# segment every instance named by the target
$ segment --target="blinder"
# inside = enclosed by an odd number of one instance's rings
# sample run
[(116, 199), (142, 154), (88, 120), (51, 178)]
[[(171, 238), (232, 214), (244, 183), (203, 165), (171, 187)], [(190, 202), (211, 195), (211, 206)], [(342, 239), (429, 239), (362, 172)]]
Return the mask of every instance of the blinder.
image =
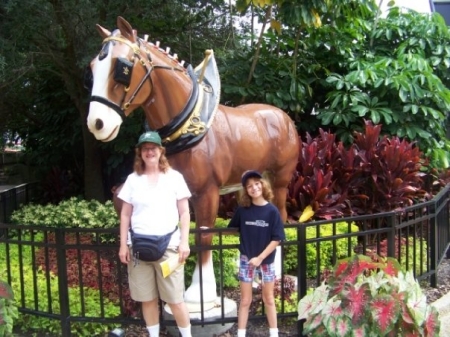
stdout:
[(133, 63), (125, 58), (117, 58), (114, 70), (114, 80), (119, 83), (122, 84), (127, 87), (130, 85), (133, 67)]
[(87, 65), (84, 71), (83, 80), (83, 84), (84, 88), (90, 91), (92, 90), (93, 84), (93, 74), (90, 65)]

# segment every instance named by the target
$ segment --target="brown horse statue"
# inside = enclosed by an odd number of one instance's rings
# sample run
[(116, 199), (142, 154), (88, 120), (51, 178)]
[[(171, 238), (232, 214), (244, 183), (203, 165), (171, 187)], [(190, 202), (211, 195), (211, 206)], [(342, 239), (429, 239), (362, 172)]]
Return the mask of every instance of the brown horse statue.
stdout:
[[(101, 52), (90, 62), (91, 99), (87, 121), (88, 127), (97, 139), (104, 142), (112, 141), (118, 133), (122, 120), (138, 107), (143, 107), (149, 129), (159, 131), (164, 143), (171, 166), (182, 173), (192, 193), (191, 201), (194, 211), (197, 228), (214, 226), (219, 204), (219, 195), (239, 190), (241, 174), (248, 169), (260, 170), (269, 178), (274, 192), (274, 203), (280, 211), (284, 221), (287, 217), (285, 206), (287, 188), (298, 161), (299, 141), (295, 125), (286, 113), (274, 106), (263, 104), (250, 104), (234, 107), (220, 106), (220, 80), (212, 51), (207, 51), (205, 60), (195, 69), (178, 61), (178, 57), (159, 47), (159, 43), (154, 44), (147, 41), (147, 36), (139, 38), (137, 33), (125, 19), (118, 17), (116, 30), (111, 32), (97, 24), (97, 29), (103, 39)], [(203, 298), (203, 303), (214, 303), (217, 298), (216, 285), (212, 263), (212, 254), (208, 250), (197, 263), (191, 285), (186, 292), (186, 302), (197, 303)], [(202, 238), (200, 243), (209, 245), (212, 239), (211, 234)], [(202, 270), (203, 286), (200, 290), (199, 262)]]

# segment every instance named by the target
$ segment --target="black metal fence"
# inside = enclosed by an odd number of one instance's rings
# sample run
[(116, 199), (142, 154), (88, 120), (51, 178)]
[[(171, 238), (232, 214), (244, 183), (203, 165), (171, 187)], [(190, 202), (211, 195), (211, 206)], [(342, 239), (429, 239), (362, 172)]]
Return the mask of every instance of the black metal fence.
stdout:
[[(94, 229), (48, 228), (0, 223), (0, 271), (0, 277), (13, 285), (20, 285), (20, 294), (16, 294), (20, 313), (59, 320), (60, 336), (73, 336), (74, 325), (95, 322), (101, 324), (142, 324), (142, 319), (131, 314), (126, 306), (128, 295), (126, 272), (118, 257), (118, 229)], [(309, 287), (319, 286), (325, 269), (340, 259), (356, 253), (365, 254), (372, 252), (397, 258), (405, 269), (413, 270), (418, 280), (437, 286), (437, 268), (443, 258), (450, 242), (449, 217), (449, 206), (450, 186), (446, 186), (432, 201), (409, 207), (400, 211), (306, 223), (285, 225), (289, 237), (282, 245), (281, 266), (290, 261), (290, 275), (297, 278), (295, 302), (305, 295)], [(191, 247), (192, 252), (199, 256), (205, 249), (218, 252), (220, 269), (217, 281), (217, 293), (219, 298), (223, 298), (226, 291), (223, 280), (223, 254), (226, 250), (238, 248), (236, 244), (225, 244), (223, 238), (232, 230), (225, 228), (206, 229), (219, 238), (217, 245)], [(227, 316), (222, 309), (220, 316), (212, 319), (202, 315), (190, 323), (194, 326), (220, 325), (237, 322), (237, 315)], [(282, 298), (277, 318), (296, 320), (298, 313)], [(85, 299), (91, 285), (98, 289), (96, 303), (86, 303)], [(161, 313), (162, 325), (175, 326), (174, 321), (165, 319)], [(255, 320), (265, 319), (263, 312), (248, 319)], [(303, 322), (297, 322), (297, 330), (300, 337)], [(286, 268), (282, 268), (281, 289), (285, 278)], [(200, 231), (192, 230), (191, 235), (197, 235)], [(2, 204), (3, 210), (13, 207)], [(296, 264), (292, 266), (293, 256)]]
[(12, 212), (18, 208), (22, 204), (26, 204), (33, 201), (37, 200), (38, 196), (38, 190), (39, 186), (37, 182), (30, 183), (26, 183), (6, 188), (2, 191), (0, 191), (0, 222), (7, 223), (9, 222)]

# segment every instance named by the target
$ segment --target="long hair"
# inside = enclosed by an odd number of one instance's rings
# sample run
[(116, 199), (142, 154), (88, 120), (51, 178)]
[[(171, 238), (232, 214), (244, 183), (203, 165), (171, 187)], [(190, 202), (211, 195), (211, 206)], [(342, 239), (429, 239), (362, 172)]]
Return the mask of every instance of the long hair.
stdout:
[[(270, 184), (269, 181), (264, 178), (259, 179), (259, 178), (254, 177), (250, 178), (251, 179), (259, 180), (261, 182), (262, 188), (262, 195), (265, 200), (269, 202), (273, 200), (274, 195)], [(252, 203), (252, 199), (249, 195), (245, 186), (241, 191), (240, 201), (240, 205), (244, 207), (250, 207)]]
[[(135, 154), (133, 170), (139, 175), (143, 174), (145, 170), (145, 163), (142, 158), (141, 153), (141, 149), (142, 145), (135, 148)], [(170, 166), (170, 165), (166, 156), (165, 157), (166, 150), (165, 148), (160, 146), (161, 154), (159, 161), (159, 170), (164, 173), (165, 173), (169, 170)]]

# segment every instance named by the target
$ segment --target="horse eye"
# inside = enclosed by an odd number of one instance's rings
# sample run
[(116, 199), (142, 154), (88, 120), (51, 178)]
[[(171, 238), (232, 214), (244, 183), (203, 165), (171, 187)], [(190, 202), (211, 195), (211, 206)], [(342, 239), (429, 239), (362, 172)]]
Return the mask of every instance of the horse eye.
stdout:
[(89, 65), (85, 68), (83, 82), (84, 88), (90, 91), (92, 90), (93, 84), (93, 75), (92, 70)]

